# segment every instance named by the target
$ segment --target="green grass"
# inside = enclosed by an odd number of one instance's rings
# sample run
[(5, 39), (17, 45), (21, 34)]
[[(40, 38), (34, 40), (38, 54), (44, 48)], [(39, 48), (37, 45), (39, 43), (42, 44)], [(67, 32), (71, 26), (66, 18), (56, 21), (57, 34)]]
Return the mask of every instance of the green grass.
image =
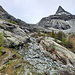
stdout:
[(11, 20), (10, 23), (17, 24), (15, 21)]

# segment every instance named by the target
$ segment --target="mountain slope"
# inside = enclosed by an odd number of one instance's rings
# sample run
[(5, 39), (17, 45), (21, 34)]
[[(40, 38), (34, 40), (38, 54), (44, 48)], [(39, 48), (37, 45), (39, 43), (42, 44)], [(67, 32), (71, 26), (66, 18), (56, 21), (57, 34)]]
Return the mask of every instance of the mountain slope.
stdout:
[(19, 19), (17, 19), (5, 11), (1, 5), (0, 7), (0, 18), (7, 21), (13, 21), (17, 23), (18, 24), (22, 25), (26, 25), (26, 22), (23, 21)]
[(17, 19), (13, 16), (8, 13), (8, 12), (4, 10), (2, 6), (0, 6), (0, 18), (6, 21), (17, 24), (18, 26), (19, 24), (19, 27), (25, 31), (25, 29), (28, 29), (30, 31), (35, 31), (40, 28), (35, 25), (37, 24), (29, 24), (19, 19)]
[(47, 16), (49, 17), (42, 18), (40, 22), (39, 21), (38, 25), (48, 29), (52, 27), (52, 28), (64, 30), (70, 29), (72, 27), (70, 23), (69, 25), (69, 22), (66, 22), (73, 19), (75, 19), (75, 15), (73, 15), (66, 11), (60, 6), (59, 7), (55, 14), (53, 15)]
[[(45, 29), (46, 31), (48, 27), (45, 26), (47, 26), (47, 22), (45, 21), (48, 21), (51, 26), (51, 27), (55, 27), (55, 28), (57, 27), (59, 29), (63, 28), (66, 29), (70, 28), (69, 23), (68, 23), (65, 21), (61, 19), (52, 19), (48, 17), (44, 19), (43, 18), (45, 25), (40, 25), (42, 26), (30, 24), (24, 23), (25, 24), (20, 23), (21, 22), (22, 22), (20, 19), (19, 23), (19, 25), (17, 24), (10, 23), (12, 22), (11, 21), (15, 21), (17, 23), (18, 23), (16, 18), (15, 18), (8, 14), (5, 10), (0, 7), (1, 11), (0, 9), (0, 33), (2, 33), (3, 37), (4, 47), (8, 47), (4, 49), (5, 53), (0, 59), (0, 74), (6, 75), (5, 74), (9, 75), (13, 74), (11, 75), (75, 75), (75, 54), (66, 48), (59, 44), (54, 41), (55, 39), (50, 36), (47, 36), (51, 34), (45, 33)], [(71, 20), (71, 22), (69, 21), (71, 25), (72, 23), (74, 24)], [(60, 44), (62, 42), (58, 40), (57, 40)], [(17, 52), (15, 52), (16, 50), (12, 50), (14, 49), (18, 49), (17, 50)], [(36, 33), (36, 30), (40, 30), (38, 31)], [(43, 32), (39, 31), (42, 30), (43, 30)], [(21, 57), (18, 56), (21, 54)], [(66, 13), (63, 9), (62, 10)], [(59, 13), (58, 11), (60, 10), (56, 11)], [(33, 30), (32, 31), (32, 32), (29, 31)], [(10, 20), (11, 20), (10, 22), (9, 20)], [(12, 49), (10, 49), (11, 47)], [(3, 60), (2, 58), (3, 56)]]

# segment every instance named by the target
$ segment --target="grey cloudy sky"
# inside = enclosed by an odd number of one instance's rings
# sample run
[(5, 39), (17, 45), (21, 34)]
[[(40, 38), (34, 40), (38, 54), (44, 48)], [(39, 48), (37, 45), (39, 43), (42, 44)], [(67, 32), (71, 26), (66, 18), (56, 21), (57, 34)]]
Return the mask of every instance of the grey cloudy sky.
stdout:
[(64, 9), (73, 14), (75, 14), (75, 0), (0, 0), (0, 5), (3, 6), (4, 9), (10, 14), (16, 17), (17, 18), (22, 19), (24, 21), (28, 23), (36, 23), (41, 20), (42, 17), (46, 17), (50, 15), (55, 14), (56, 11), (59, 6), (59, 5), (63, 7)]

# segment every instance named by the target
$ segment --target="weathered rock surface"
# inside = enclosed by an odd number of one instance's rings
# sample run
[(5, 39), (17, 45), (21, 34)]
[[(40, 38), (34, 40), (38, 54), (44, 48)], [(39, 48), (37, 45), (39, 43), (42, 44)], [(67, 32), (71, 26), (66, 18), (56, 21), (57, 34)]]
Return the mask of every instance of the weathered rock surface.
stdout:
[(60, 6), (59, 7), (55, 14), (53, 15), (47, 16), (49, 17), (42, 18), (40, 22), (37, 24), (28, 24), (25, 22), (19, 19), (16, 19), (16, 18), (12, 16), (3, 9), (1, 5), (0, 8), (0, 18), (6, 20), (6, 21), (10, 21), (10, 20), (15, 22), (20, 25), (18, 26), (25, 31), (25, 33), (27, 28), (28, 31), (27, 32), (30, 31), (30, 32), (33, 31), (41, 30), (42, 31), (51, 32), (53, 30), (57, 31), (61, 30), (65, 30), (63, 31), (69, 33), (71, 30), (71, 32), (75, 32), (74, 28), (75, 26), (73, 25), (74, 23), (72, 22), (75, 22), (71, 20), (75, 20), (75, 15), (73, 15), (70, 13), (66, 11)]
[(64, 30), (70, 29), (72, 27), (71, 24), (67, 23), (66, 21), (73, 19), (75, 19), (75, 15), (73, 15), (66, 11), (60, 6), (59, 7), (55, 14), (53, 15), (47, 16), (49, 17), (42, 18), (40, 22), (39, 21), (38, 25), (44, 27), (45, 28), (46, 27), (48, 29), (52, 27), (52, 28)]
[[(45, 37), (45, 39), (42, 35), (41, 37), (37, 35), (33, 36), (31, 35), (33, 34), (35, 34), (30, 32), (30, 31), (34, 31), (36, 33), (35, 31), (40, 29), (41, 31), (45, 32), (49, 31), (50, 33), (51, 29), (49, 28), (53, 28), (57, 30), (56, 31), (60, 29), (60, 30), (62, 29), (64, 31), (69, 31), (73, 30), (74, 31), (75, 20), (75, 16), (74, 16), (66, 11), (61, 7), (59, 7), (55, 15), (52, 15), (48, 17), (44, 18), (36, 25), (24, 23), (24, 22), (18, 19), (15, 19), (13, 16), (9, 15), (0, 5), (0, 32), (2, 33), (4, 37), (3, 39), (5, 44), (3, 44), (7, 47), (15, 48), (19, 50), (18, 53), (23, 54), (24, 58), (24, 60), (30, 62), (31, 66), (32, 65), (37, 69), (36, 72), (39, 73), (43, 74), (46, 73), (46, 75), (62, 74), (67, 75), (75, 75), (75, 54), (70, 51), (64, 47), (60, 45), (55, 42), (54, 43), (54, 39), (50, 37)], [(9, 22), (7, 22), (9, 20), (11, 19), (20, 25), (13, 24)], [(29, 69), (26, 68), (26, 67), (25, 65), (26, 72), (25, 71), (23, 75), (28, 74), (29, 70)], [(34, 37), (37, 36), (39, 37)], [(7, 21), (5, 21), (6, 19)], [(31, 75), (31, 73), (29, 74)], [(69, 30), (66, 30), (67, 29)]]
[(44, 21), (40, 23), (41, 26), (48, 29), (48, 28), (52, 27), (56, 29), (64, 29), (62, 30), (70, 29), (71, 28), (69, 24), (70, 23), (65, 22), (67, 21), (57, 19), (53, 19), (49, 21)]
[(0, 20), (0, 32), (3, 34), (4, 38), (3, 39), (6, 47), (10, 47), (17, 48), (15, 47), (20, 48), (18, 47), (22, 45), (26, 42), (27, 42), (28, 37), (26, 33), (20, 28), (19, 27), (19, 26), (5, 21), (4, 20)]
[[(34, 37), (30, 37), (31, 42), (28, 43), (29, 45), (27, 49), (25, 49), (24, 53), (23, 51), (24, 55), (24, 60), (26, 60), (30, 62), (30, 64), (32, 64), (36, 69), (37, 67), (37, 71), (35, 72), (38, 72), (42, 74), (43, 73), (47, 73), (48, 75), (52, 75), (56, 73), (56, 74), (60, 74), (60, 72), (66, 73), (64, 71), (68, 72), (70, 75), (72, 75), (74, 73), (75, 75), (75, 69), (74, 71), (75, 67), (74, 69), (75, 65), (75, 60), (74, 62), (75, 58), (75, 54), (70, 51), (64, 47), (63, 47), (52, 40), (54, 40), (54, 39), (49, 37), (45, 37), (43, 40), (42, 38), (38, 44), (37, 39), (40, 39), (40, 37), (36, 38)], [(51, 50), (52, 47), (56, 48), (53, 50)]]
[(38, 28), (36, 24), (28, 24), (25, 22), (19, 19), (17, 19), (11, 15), (6, 11), (1, 7), (3, 6), (0, 6), (0, 18), (7, 21), (11, 21), (16, 22), (19, 26), (19, 27), (25, 31), (26, 31), (26, 29), (30, 31), (35, 31), (39, 29), (41, 29), (39, 25)]

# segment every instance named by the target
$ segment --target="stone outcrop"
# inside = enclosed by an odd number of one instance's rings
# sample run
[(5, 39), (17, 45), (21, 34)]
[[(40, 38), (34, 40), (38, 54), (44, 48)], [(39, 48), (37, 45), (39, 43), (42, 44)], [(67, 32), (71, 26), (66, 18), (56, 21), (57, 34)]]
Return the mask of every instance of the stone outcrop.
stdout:
[(40, 22), (39, 21), (38, 25), (44, 27), (45, 28), (46, 27), (48, 28), (52, 27), (56, 29), (59, 29), (66, 30), (71, 28), (71, 25), (65, 21), (67, 21), (73, 19), (75, 19), (75, 15), (73, 15), (66, 11), (60, 6), (59, 7), (55, 14), (53, 15), (47, 16), (49, 17), (42, 18)]
[(20, 47), (18, 46), (23, 46), (25, 42), (27, 42), (28, 37), (29, 38), (25, 32), (20, 28), (19, 27), (19, 26), (5, 21), (4, 20), (0, 20), (0, 31), (3, 35), (4, 39), (3, 37), (3, 40), (5, 44), (3, 44), (7, 47), (15, 48), (18, 49)]

